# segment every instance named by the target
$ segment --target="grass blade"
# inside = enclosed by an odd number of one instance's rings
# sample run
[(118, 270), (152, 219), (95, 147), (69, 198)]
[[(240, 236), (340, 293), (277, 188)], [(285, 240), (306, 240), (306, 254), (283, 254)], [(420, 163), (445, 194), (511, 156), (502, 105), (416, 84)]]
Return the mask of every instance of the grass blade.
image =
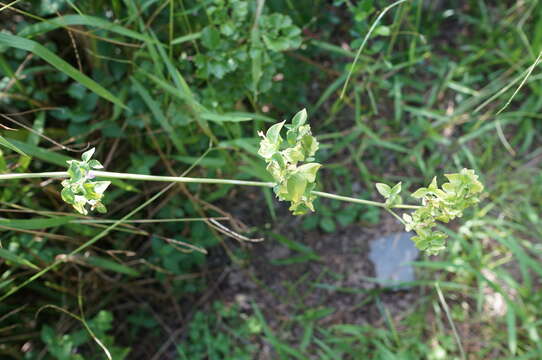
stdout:
[(148, 91), (134, 78), (131, 78), (132, 82), (137, 92), (141, 97), (156, 119), (169, 136), (177, 149), (181, 154), (186, 154), (186, 150), (180, 138), (176, 135), (175, 131), (171, 125), (162, 111), (158, 103), (154, 101)]
[(16, 152), (21, 155), (29, 157), (24, 152), (10, 142), (6, 139), (4, 137), (0, 136), (0, 145), (4, 146), (13, 151)]
[(66, 27), (76, 25), (82, 25), (95, 27), (134, 39), (142, 41), (156, 42), (147, 36), (126, 28), (120, 25), (112, 23), (99, 17), (84, 15), (65, 15), (65, 16), (49, 19), (44, 22), (33, 24), (26, 27), (17, 34), (22, 37), (31, 37), (39, 35), (62, 27)]
[(24, 266), (29, 267), (35, 270), (39, 271), (39, 267), (35, 265), (26, 259), (22, 258), (3, 248), (0, 248), (0, 258), (2, 258), (8, 261)]
[(13, 229), (28, 230), (33, 230), (44, 229), (48, 228), (55, 227), (68, 223), (76, 217), (66, 216), (64, 217), (50, 218), (46, 218), (20, 219), (0, 219), (0, 226), (8, 227)]
[(31, 52), (45, 61), (58, 70), (62, 72), (101, 97), (109, 101), (126, 109), (128, 109), (119, 99), (103, 87), (87, 76), (76, 69), (68, 63), (40, 44), (34, 41), (18, 36), (5, 33), (0, 33), (0, 45), (11, 47)]
[(392, 8), (408, 0), (399, 0), (384, 8), (383, 10), (372, 25), (364, 38), (362, 43), (357, 52), (347, 76), (345, 83), (341, 92), (340, 98), (343, 98), (347, 87), (355, 66), (367, 41), (374, 30), (378, 24), (381, 18)]

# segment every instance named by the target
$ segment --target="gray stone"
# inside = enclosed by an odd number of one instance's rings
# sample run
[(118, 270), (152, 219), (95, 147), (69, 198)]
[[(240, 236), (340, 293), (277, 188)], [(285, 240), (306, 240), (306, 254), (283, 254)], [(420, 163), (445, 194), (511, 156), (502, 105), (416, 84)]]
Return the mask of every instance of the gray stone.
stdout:
[(376, 274), (376, 279), (381, 285), (395, 287), (405, 282), (410, 282), (415, 280), (415, 275), (413, 266), (407, 263), (414, 261), (420, 253), (411, 240), (412, 233), (402, 232), (388, 235), (381, 237), (370, 242), (370, 249), (369, 258), (372, 262), (374, 266)]

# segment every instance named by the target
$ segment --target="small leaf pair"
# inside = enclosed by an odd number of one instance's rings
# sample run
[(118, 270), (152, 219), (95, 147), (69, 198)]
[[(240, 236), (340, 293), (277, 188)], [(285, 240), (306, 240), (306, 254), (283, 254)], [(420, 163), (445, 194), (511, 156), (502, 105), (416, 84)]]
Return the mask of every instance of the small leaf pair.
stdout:
[(392, 187), (386, 184), (382, 183), (377, 183), (375, 184), (378, 191), (386, 200), (385, 204), (389, 208), (402, 203), (402, 199), (400, 195), (401, 189), (401, 181)]

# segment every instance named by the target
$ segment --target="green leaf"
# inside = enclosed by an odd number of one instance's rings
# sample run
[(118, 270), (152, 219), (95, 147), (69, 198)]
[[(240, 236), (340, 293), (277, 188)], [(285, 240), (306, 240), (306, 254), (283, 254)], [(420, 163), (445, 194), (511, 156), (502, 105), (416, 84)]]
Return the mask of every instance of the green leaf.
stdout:
[(304, 124), (306, 124), (305, 123), (307, 119), (307, 112), (305, 108), (304, 108), (295, 115), (292, 120), (292, 125), (296, 128)]
[(334, 232), (336, 229), (335, 223), (331, 217), (323, 217), (321, 221), (320, 222), (320, 227), (325, 231), (329, 233)]
[(220, 35), (219, 31), (212, 26), (206, 26), (201, 32), (201, 41), (203, 45), (204, 46), (209, 49), (216, 49), (220, 44)]
[(91, 149), (87, 151), (82, 154), (82, 159), (84, 162), (88, 162), (91, 158), (93, 155), (95, 151), (95, 148), (91, 148)]
[(0, 136), (0, 145), (9, 148), (9, 149), (18, 153), (21, 155), (28, 157), (24, 152), (10, 142), (6, 139), (4, 137)]
[(259, 149), (257, 153), (262, 157), (267, 160), (267, 159), (271, 159), (278, 151), (278, 144), (271, 143), (267, 137), (265, 137), (265, 138), (261, 140)]
[(183, 142), (177, 134), (177, 133), (169, 122), (167, 118), (164, 114), (160, 106), (145, 88), (141, 83), (134, 78), (131, 78), (132, 82), (136, 90), (148, 107), (155, 118), (159, 123), (164, 130), (169, 136), (177, 149), (181, 154), (185, 154), (186, 150), (183, 144)]
[(118, 24), (113, 23), (98, 17), (96, 17), (85, 15), (62, 15), (64, 16), (48, 19), (44, 22), (28, 25), (17, 34), (22, 37), (31, 37), (51, 31), (61, 27), (66, 27), (76, 25), (80, 25), (91, 26), (141, 41), (155, 42), (154, 40), (144, 35), (126, 28)]
[(170, 45), (175, 45), (183, 43), (188, 41), (192, 41), (201, 38), (201, 32), (198, 32), (194, 33), (186, 35), (176, 38), (172, 40)]
[(209, 112), (203, 112), (199, 115), (204, 119), (218, 123), (233, 122), (244, 122), (254, 120), (250, 113), (237, 113), (235, 112), (220, 114)]
[(124, 274), (131, 276), (139, 276), (140, 274), (138, 271), (127, 266), (110, 260), (95, 256), (91, 256), (86, 258), (82, 258), (89, 264), (101, 268), (119, 273)]
[(389, 36), (391, 32), (389, 27), (387, 26), (381, 25), (377, 27), (374, 32), (375, 32), (375, 34), (383, 36)]
[(401, 191), (401, 182), (399, 182), (392, 188), (391, 188), (390, 192), (390, 196), (398, 196)]
[(285, 120), (281, 122), (273, 125), (267, 130), (266, 135), (266, 136), (271, 144), (279, 144), (281, 138), (280, 137), (280, 132), (285, 123)]
[(307, 185), (307, 181), (303, 175), (294, 173), (288, 178), (287, 182), (287, 186), (288, 194), (290, 198), (293, 203), (299, 202), (305, 191)]
[(24, 219), (25, 220), (18, 219), (0, 219), (0, 226), (3, 226), (16, 229), (23, 230), (37, 230), (55, 227), (66, 224), (75, 218), (71, 216), (64, 216), (66, 217), (46, 218), (42, 218)]
[(93, 159), (88, 162), (89, 167), (91, 167), (93, 169), (101, 169), (105, 168), (103, 166), (98, 160)]
[(298, 173), (303, 175), (308, 182), (314, 182), (316, 178), (316, 175), (318, 171), (321, 167), (322, 165), (318, 163), (308, 163), (302, 165), (298, 167), (297, 171)]
[(421, 188), (417, 190), (411, 195), (411, 196), (415, 198), (422, 198), (427, 195), (428, 192), (429, 194), (429, 190), (426, 188)]
[(10, 141), (14, 144), (19, 148), (30, 156), (41, 160), (47, 163), (58, 165), (64, 167), (67, 161), (71, 160), (71, 158), (64, 155), (35, 146), (34, 145), (10, 139)]
[(69, 204), (73, 204), (75, 200), (74, 194), (70, 187), (65, 187), (61, 192), (61, 196), (62, 200)]
[(95, 210), (99, 212), (100, 213), (105, 214), (107, 211), (107, 209), (103, 203), (99, 202), (95, 205)]
[(40, 270), (38, 266), (35, 265), (26, 259), (23, 258), (17, 255), (12, 253), (4, 248), (0, 248), (0, 257), (6, 260), (20, 265), (29, 267), (35, 270)]
[(515, 311), (511, 305), (512, 304), (508, 304), (508, 309), (506, 315), (506, 320), (508, 332), (508, 343), (509, 349), (512, 355), (515, 355), (517, 351), (517, 328)]
[(107, 188), (111, 183), (110, 181), (98, 181), (94, 182), (95, 186), (94, 187), (94, 191), (99, 194), (103, 194)]
[(390, 197), (392, 189), (391, 187), (386, 184), (382, 183), (376, 183), (375, 185), (377, 189), (377, 190), (382, 196), (386, 198), (386, 199)]
[(283, 153), (284, 157), (286, 161), (292, 164), (296, 164), (300, 161), (306, 160), (305, 159), (305, 157), (303, 153), (300, 148), (296, 146), (297, 147), (292, 147), (284, 150)]
[(26, 39), (19, 36), (13, 35), (6, 33), (0, 33), (0, 45), (2, 45), (28, 51), (39, 57), (60, 71), (86, 87), (93, 92), (107, 100), (126, 109), (128, 108), (123, 104), (121, 100), (116, 97), (103, 87), (76, 69), (42, 45), (32, 40)]

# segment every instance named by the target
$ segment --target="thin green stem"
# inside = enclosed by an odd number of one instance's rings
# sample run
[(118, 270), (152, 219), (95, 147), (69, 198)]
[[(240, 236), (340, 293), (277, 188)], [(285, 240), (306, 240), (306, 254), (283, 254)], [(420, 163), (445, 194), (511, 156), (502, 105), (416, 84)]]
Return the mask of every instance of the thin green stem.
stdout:
[[(322, 197), (328, 198), (336, 200), (348, 202), (361, 204), (380, 207), (387, 208), (385, 203), (367, 200), (350, 197), (332, 194), (331, 193), (316, 191), (312, 191), (312, 194)], [(392, 208), (415, 209), (419, 208), (419, 206), (411, 205), (396, 205)]]
[[(271, 188), (276, 185), (271, 182), (250, 181), (229, 179), (197, 178), (185, 177), (163, 176), (148, 175), (125, 173), (108, 172), (104, 171), (92, 171), (93, 175), (100, 178), (109, 179), (138, 180), (136, 181), (157, 181), (162, 182), (219, 184), (250, 186), (267, 187)], [(5, 180), (21, 179), (40, 178), (64, 178), (68, 177), (68, 172), (44, 172), (41, 173), (0, 174), (0, 181)], [(318, 191), (312, 191), (312, 194), (321, 197), (347, 202), (379, 207), (386, 208), (385, 203), (332, 194), (330, 193)], [(392, 208), (409, 209), (417, 209), (421, 206), (411, 205), (396, 205)]]

